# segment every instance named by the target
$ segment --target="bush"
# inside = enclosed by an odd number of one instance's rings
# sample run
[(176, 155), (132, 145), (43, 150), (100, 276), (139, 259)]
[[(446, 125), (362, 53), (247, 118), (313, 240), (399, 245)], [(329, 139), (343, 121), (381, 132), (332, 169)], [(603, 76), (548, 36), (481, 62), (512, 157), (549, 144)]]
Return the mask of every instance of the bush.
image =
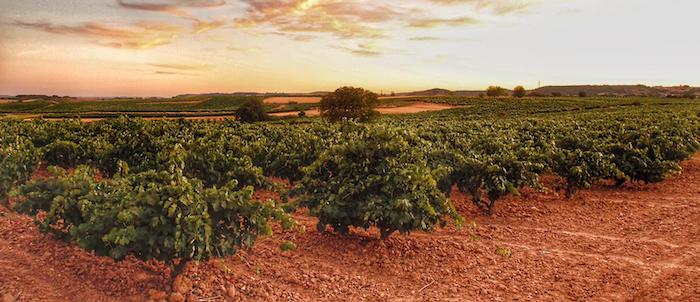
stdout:
[(582, 97), (587, 97), (587, 93), (584, 91), (580, 91), (578, 94), (578, 96), (584, 98)]
[(524, 87), (522, 86), (518, 86), (514, 88), (513, 92), (513, 96), (519, 98), (521, 98), (525, 96), (526, 95), (526, 91)]
[(60, 140), (56, 140), (43, 148), (44, 154), (44, 160), (47, 165), (54, 165), (67, 168), (76, 166), (84, 159), (83, 151), (79, 145), (73, 142)]
[(503, 88), (498, 86), (491, 86), (487, 88), (486, 94), (487, 96), (492, 97), (506, 96), (507, 95), (507, 91)]
[[(83, 167), (76, 170), (74, 175), (67, 178), (64, 176), (39, 180), (48, 184), (33, 185), (34, 189), (64, 187), (63, 192), (48, 192), (24, 195), (25, 202), (38, 204), (53, 196), (45, 218), (38, 222), (43, 230), (75, 243), (80, 247), (118, 260), (130, 255), (146, 260), (152, 259), (167, 262), (171, 265), (174, 278), (190, 260), (204, 260), (214, 257), (223, 257), (235, 253), (238, 248), (251, 246), (258, 236), (271, 234), (271, 228), (267, 221), (272, 219), (280, 221), (286, 230), (296, 224), (281, 208), (271, 201), (264, 203), (252, 200), (253, 187), (240, 188), (235, 180), (220, 188), (204, 189), (201, 182), (184, 176), (184, 150), (177, 145), (172, 154), (169, 168), (165, 171), (149, 171), (136, 174), (128, 174), (123, 163), (114, 179), (98, 181), (91, 177), (89, 168)], [(83, 180), (79, 182), (66, 181), (74, 179)]]
[(80, 166), (75, 169), (73, 173), (68, 173), (65, 169), (55, 166), (50, 166), (48, 169), (50, 176), (29, 181), (16, 188), (11, 194), (17, 201), (13, 209), (18, 212), (30, 215), (35, 215), (40, 211), (49, 211), (53, 205), (54, 199), (60, 196), (64, 199), (79, 196), (84, 196), (96, 188), (97, 183), (95, 182), (96, 176), (95, 170), (87, 166)]
[(382, 240), (388, 237), (395, 232), (406, 233), (416, 230), (431, 231), (436, 224), (443, 225), (447, 224), (446, 215), (458, 222), (462, 221), (450, 202), (438, 188), (426, 161), (424, 154), (417, 148), (410, 146), (409, 141), (419, 139), (409, 133), (381, 126), (370, 128), (361, 128), (348, 134), (345, 143), (332, 147), (324, 152), (313, 164), (305, 169), (306, 174), (294, 193), (301, 196), (299, 204), (310, 209), (310, 213), (319, 218), (318, 229), (323, 232), (328, 224), (336, 231), (342, 234), (348, 234), (350, 225), (366, 229), (372, 226), (379, 227)]
[(579, 189), (588, 189), (597, 181), (604, 179), (625, 179), (624, 173), (617, 168), (613, 162), (614, 159), (612, 155), (607, 155), (600, 152), (579, 150), (581, 149), (569, 150), (563, 149), (556, 152), (553, 156), (553, 171), (558, 175), (566, 179), (567, 184), (565, 193), (567, 198), (571, 198)]
[(244, 144), (239, 137), (226, 137), (217, 139), (210, 137), (205, 137), (194, 140), (189, 146), (187, 153), (185, 173), (189, 177), (196, 178), (202, 180), (206, 186), (224, 186), (232, 180), (237, 180), (239, 184), (244, 186), (251, 185), (255, 187), (264, 187), (269, 185), (267, 179), (264, 177), (262, 168), (254, 166), (252, 160), (246, 153), (243, 147)]
[(3, 145), (0, 149), (0, 198), (5, 198), (6, 196), (14, 186), (21, 184), (30, 179), (35, 170), (38, 168), (40, 161), (40, 152), (29, 140), (22, 137), (17, 137), (13, 142)]
[(235, 111), (235, 115), (239, 121), (249, 123), (264, 121), (269, 120), (269, 117), (266, 112), (265, 106), (262, 100), (258, 99), (254, 99), (245, 103)]
[(347, 87), (343, 87), (323, 97), (320, 103), (321, 116), (332, 122), (348, 119), (359, 121), (368, 121), (378, 116), (380, 114), (373, 109), (378, 105), (378, 97), (376, 94), (361, 88)]

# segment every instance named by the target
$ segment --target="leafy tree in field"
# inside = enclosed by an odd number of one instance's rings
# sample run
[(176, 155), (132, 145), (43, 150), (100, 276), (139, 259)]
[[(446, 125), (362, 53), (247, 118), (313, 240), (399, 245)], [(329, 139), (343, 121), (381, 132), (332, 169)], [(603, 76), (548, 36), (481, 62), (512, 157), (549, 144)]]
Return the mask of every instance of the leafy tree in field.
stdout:
[(487, 88), (486, 94), (487, 96), (492, 97), (506, 96), (507, 95), (507, 91), (503, 88), (499, 86), (491, 86)]
[(380, 114), (373, 109), (378, 105), (378, 96), (374, 93), (362, 88), (348, 87), (343, 87), (323, 97), (320, 103), (321, 116), (330, 121), (339, 121), (345, 119), (350, 119), (360, 121), (368, 121)]
[(348, 234), (350, 226), (365, 228), (375, 226), (379, 228), (382, 240), (388, 237), (395, 232), (406, 233), (416, 230), (431, 231), (436, 224), (446, 225), (448, 216), (460, 223), (461, 219), (450, 202), (440, 190), (424, 155), (419, 148), (411, 147), (410, 141), (420, 139), (409, 133), (382, 126), (361, 129), (348, 134), (345, 143), (334, 146), (322, 153), (319, 159), (305, 169), (306, 174), (294, 193), (301, 194), (299, 204), (310, 209), (310, 213), (319, 218), (318, 228), (321, 232), (329, 225), (342, 234)]
[(266, 112), (265, 106), (262, 100), (258, 99), (254, 99), (245, 103), (239, 108), (235, 112), (236, 117), (242, 122), (250, 123), (268, 120), (269, 118)]
[(518, 86), (514, 88), (513, 92), (513, 96), (519, 98), (521, 98), (525, 96), (526, 95), (526, 91), (524, 87), (522, 86)]

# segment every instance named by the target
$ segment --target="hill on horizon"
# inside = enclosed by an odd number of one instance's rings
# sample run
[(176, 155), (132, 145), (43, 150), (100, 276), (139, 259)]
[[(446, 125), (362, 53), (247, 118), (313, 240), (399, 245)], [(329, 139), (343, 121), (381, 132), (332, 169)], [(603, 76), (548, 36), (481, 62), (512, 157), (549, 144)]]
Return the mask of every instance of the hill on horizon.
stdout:
[[(633, 96), (668, 97), (679, 97), (700, 96), (700, 88), (686, 85), (676, 86), (657, 86), (653, 87), (644, 85), (565, 85), (561, 86), (545, 86), (527, 91), (532, 95), (550, 96), (554, 94), (560, 94), (563, 96), (578, 96), (580, 92), (584, 92), (588, 96)], [(477, 96), (484, 94), (486, 90), (458, 90), (454, 91), (438, 88), (428, 90), (400, 93), (396, 93), (397, 96)], [(512, 90), (506, 89), (510, 95)]]

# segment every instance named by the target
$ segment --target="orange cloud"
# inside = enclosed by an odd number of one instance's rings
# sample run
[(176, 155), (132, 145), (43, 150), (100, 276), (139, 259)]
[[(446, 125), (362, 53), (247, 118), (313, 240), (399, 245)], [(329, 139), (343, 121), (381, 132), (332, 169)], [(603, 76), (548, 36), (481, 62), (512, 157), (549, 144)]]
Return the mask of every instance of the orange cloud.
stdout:
[(123, 8), (148, 11), (165, 13), (192, 21), (192, 29), (193, 33), (198, 34), (222, 27), (227, 23), (221, 20), (213, 21), (205, 21), (196, 17), (185, 10), (187, 8), (211, 8), (220, 7), (226, 5), (226, 1), (222, 0), (190, 0), (160, 1), (132, 1), (118, 0), (118, 5)]
[(188, 7), (193, 8), (204, 8), (219, 7), (225, 5), (227, 1), (221, 0), (185, 0), (163, 1), (133, 1), (117, 0), (118, 4), (122, 7), (126, 8), (142, 10), (155, 11), (168, 12)]
[(31, 22), (17, 21), (13, 24), (19, 27), (47, 32), (60, 35), (85, 37), (90, 39), (93, 43), (104, 46), (116, 48), (139, 49), (147, 49), (171, 43), (176, 38), (182, 30), (180, 27), (162, 23), (148, 23), (144, 22), (134, 24), (128, 27), (115, 27), (93, 22), (84, 23), (77, 25), (58, 25), (47, 22)]
[(209, 69), (211, 66), (204, 64), (197, 65), (191, 64), (175, 64), (159, 63), (155, 63), (153, 64), (149, 64), (149, 65), (154, 67), (166, 69), (170, 69), (184, 71), (200, 71)]
[(382, 52), (378, 50), (377, 46), (373, 43), (361, 43), (354, 47), (346, 47), (342, 46), (336, 47), (349, 52), (356, 55), (367, 57), (373, 57), (382, 55)]
[(409, 26), (419, 28), (429, 28), (446, 25), (453, 26), (460, 26), (477, 24), (480, 22), (474, 18), (468, 17), (460, 17), (458, 18), (438, 18), (418, 19), (412, 20), (409, 24)]
[(502, 15), (526, 9), (540, 1), (536, 0), (428, 0), (431, 2), (441, 4), (452, 5), (467, 4), (475, 6), (478, 10), (485, 9), (489, 9), (495, 14)]
[(390, 21), (402, 14), (394, 9), (383, 5), (370, 2), (342, 1), (298, 0), (283, 0), (279, 1), (259, 0), (243, 0), (248, 5), (247, 14), (235, 22), (242, 27), (253, 27), (259, 25), (270, 25), (284, 32), (329, 33), (341, 38), (380, 38), (386, 36), (380, 28), (371, 26), (372, 23), (378, 23)]

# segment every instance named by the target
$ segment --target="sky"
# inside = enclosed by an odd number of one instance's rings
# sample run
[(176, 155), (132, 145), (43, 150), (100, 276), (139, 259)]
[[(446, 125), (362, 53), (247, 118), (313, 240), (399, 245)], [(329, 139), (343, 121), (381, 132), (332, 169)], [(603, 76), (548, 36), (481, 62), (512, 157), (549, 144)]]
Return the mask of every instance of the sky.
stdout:
[(346, 85), (362, 87), (383, 93), (440, 88), (455, 90), (483, 89), (489, 85), (537, 87), (541, 85), (592, 84), (700, 85), (700, 42), (698, 38), (700, 1), (688, 0), (303, 0), (0, 0), (0, 95), (49, 94), (80, 96), (173, 96), (177, 94), (245, 91), (266, 92), (300, 92), (327, 91)]

